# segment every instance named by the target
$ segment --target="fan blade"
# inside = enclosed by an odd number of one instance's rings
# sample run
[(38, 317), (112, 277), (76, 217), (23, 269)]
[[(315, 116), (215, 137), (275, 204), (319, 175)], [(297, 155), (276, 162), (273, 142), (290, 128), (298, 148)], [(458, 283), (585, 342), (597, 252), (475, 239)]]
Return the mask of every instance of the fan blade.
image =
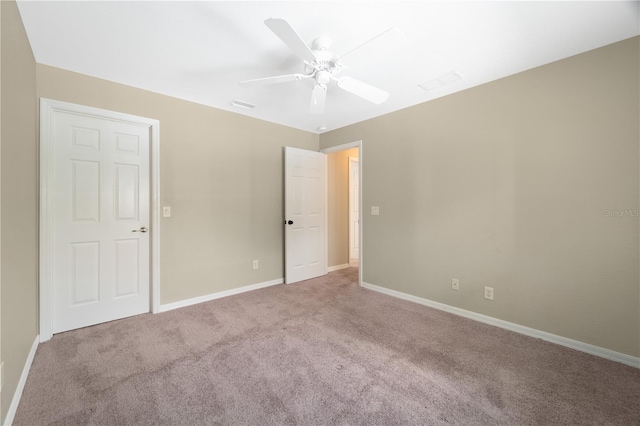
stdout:
[(337, 80), (337, 85), (344, 90), (362, 98), (375, 104), (381, 104), (387, 100), (389, 96), (389, 93), (358, 80), (348, 77), (343, 77)]
[(405, 37), (403, 33), (399, 30), (393, 27), (386, 30), (370, 39), (348, 51), (337, 57), (335, 61), (338, 61), (349, 54), (370, 43), (376, 40), (381, 41), (385, 39), (398, 41), (404, 41)]
[(285, 19), (270, 18), (264, 21), (274, 34), (280, 38), (291, 50), (304, 60), (310, 63), (316, 61), (316, 57), (310, 48), (290, 25)]
[(238, 82), (241, 87), (250, 87), (266, 85), (274, 84), (292, 81), (300, 80), (306, 77), (302, 74), (290, 74), (288, 75), (284, 75), (262, 78), (242, 81)]
[(325, 100), (326, 98), (327, 86), (323, 84), (316, 84), (313, 90), (310, 105), (310, 113), (322, 113), (324, 110)]

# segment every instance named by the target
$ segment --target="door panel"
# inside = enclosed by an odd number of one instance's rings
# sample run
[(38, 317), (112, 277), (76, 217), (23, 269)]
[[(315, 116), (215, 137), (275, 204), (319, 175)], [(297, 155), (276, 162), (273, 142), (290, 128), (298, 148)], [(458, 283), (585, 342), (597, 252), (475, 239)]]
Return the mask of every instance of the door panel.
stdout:
[(72, 176), (72, 180), (71, 184), (72, 190), (73, 220), (77, 222), (81, 221), (98, 222), (100, 206), (99, 199), (99, 191), (100, 163), (93, 161), (77, 161), (71, 160)]
[(138, 220), (138, 212), (139, 200), (138, 196), (139, 190), (139, 177), (140, 173), (138, 165), (133, 165), (115, 164), (115, 173), (116, 183), (115, 188), (116, 216), (115, 220)]
[(99, 249), (99, 242), (85, 242), (81, 243), (70, 243), (71, 255), (70, 259), (72, 275), (71, 274), (72, 297), (70, 306), (76, 306), (91, 303), (95, 303), (99, 301), (99, 260), (100, 256)]
[(291, 283), (301, 281), (326, 274), (326, 237), (325, 233), (326, 191), (326, 155), (321, 153), (294, 148), (285, 147), (285, 222), (285, 283)]
[(53, 115), (53, 247), (53, 333), (69, 330), (142, 313), (149, 312), (149, 266), (150, 242), (148, 233), (136, 232), (142, 227), (149, 227), (150, 131), (149, 126), (66, 112), (56, 111)]
[(129, 239), (127, 240), (120, 240), (114, 241), (116, 273), (115, 276), (115, 292), (114, 297), (117, 298), (138, 295), (140, 290), (140, 279), (138, 260), (140, 257), (140, 245), (138, 239)]

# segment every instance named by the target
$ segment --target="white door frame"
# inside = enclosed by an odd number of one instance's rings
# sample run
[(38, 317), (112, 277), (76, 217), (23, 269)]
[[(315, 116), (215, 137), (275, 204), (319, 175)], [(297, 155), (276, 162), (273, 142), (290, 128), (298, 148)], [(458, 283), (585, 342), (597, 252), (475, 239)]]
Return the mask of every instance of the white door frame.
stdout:
[[(363, 205), (362, 201), (363, 197), (363, 171), (364, 167), (363, 154), (363, 143), (361, 139), (357, 141), (343, 144), (323, 149), (318, 151), (327, 154), (354, 148), (358, 148), (359, 170), (359, 201), (360, 205), (359, 218), (359, 241), (360, 251), (358, 284), (362, 287), (363, 277), (364, 250), (362, 242), (363, 240)], [(327, 235), (326, 239), (328, 242), (328, 225), (327, 228)], [(326, 257), (328, 260), (328, 255)]]
[[(358, 258), (352, 257), (352, 249), (354, 241), (353, 235), (352, 222), (354, 218), (353, 211), (353, 203), (352, 196), (353, 186), (352, 188), (353, 181), (352, 174), (354, 166), (354, 163), (358, 164), (358, 175), (359, 177), (359, 157), (353, 157), (349, 156), (348, 161), (348, 177), (349, 207), (349, 264), (351, 265), (352, 260), (359, 260), (359, 245), (358, 248)], [(359, 198), (360, 188), (359, 189), (360, 182), (358, 177), (358, 198)], [(359, 227), (360, 214), (358, 209), (358, 229)]]
[(129, 123), (149, 126), (151, 132), (150, 139), (150, 217), (151, 221), (150, 228), (151, 247), (150, 262), (150, 304), (152, 313), (159, 312), (160, 300), (160, 214), (159, 127), (159, 120), (53, 100), (40, 98), (40, 156), (39, 257), (39, 334), (41, 343), (52, 338), (53, 299), (52, 295), (53, 281), (53, 196), (53, 162), (52, 135), (53, 113), (57, 111), (119, 121)]

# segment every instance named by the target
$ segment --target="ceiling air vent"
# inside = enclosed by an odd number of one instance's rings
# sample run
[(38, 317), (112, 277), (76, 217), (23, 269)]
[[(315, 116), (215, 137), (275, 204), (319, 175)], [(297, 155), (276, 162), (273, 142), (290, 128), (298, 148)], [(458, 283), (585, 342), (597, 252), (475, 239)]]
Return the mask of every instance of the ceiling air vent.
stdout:
[(249, 104), (249, 103), (237, 100), (233, 100), (231, 103), (232, 106), (239, 108), (250, 110), (256, 107), (254, 106), (256, 105)]
[(417, 84), (422, 88), (427, 91), (431, 91), (440, 87), (458, 80), (462, 78), (462, 76), (456, 72), (452, 71), (436, 79), (432, 80), (423, 83)]

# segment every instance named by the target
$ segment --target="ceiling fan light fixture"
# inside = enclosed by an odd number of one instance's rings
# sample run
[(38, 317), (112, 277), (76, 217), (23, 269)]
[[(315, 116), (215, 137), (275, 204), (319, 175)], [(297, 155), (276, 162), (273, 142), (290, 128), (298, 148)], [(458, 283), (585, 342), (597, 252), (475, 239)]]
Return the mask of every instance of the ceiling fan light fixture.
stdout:
[(237, 100), (233, 100), (231, 103), (232, 106), (243, 109), (251, 110), (256, 107), (255, 106), (255, 105), (245, 102)]
[[(333, 80), (337, 82), (338, 87), (365, 100), (379, 105), (387, 100), (389, 93), (361, 81), (347, 77), (337, 78), (336, 75), (342, 70), (343, 66), (338, 60), (365, 45), (380, 38), (384, 35), (398, 33), (395, 29), (391, 28), (348, 51), (338, 58), (329, 49), (332, 43), (331, 37), (321, 36), (315, 39), (311, 46), (307, 44), (286, 20), (278, 18), (269, 18), (264, 21), (265, 25), (286, 45), (301, 59), (304, 67), (304, 74), (290, 74), (240, 81), (239, 86), (244, 87), (249, 87), (296, 81), (313, 77), (315, 83), (310, 101), (309, 112), (313, 114), (323, 114), (327, 92), (327, 84)], [(245, 109), (244, 105), (235, 105)]]
[(331, 74), (330, 72), (325, 70), (321, 70), (316, 73), (315, 78), (317, 82), (317, 84), (320, 84), (325, 85), (331, 81)]

